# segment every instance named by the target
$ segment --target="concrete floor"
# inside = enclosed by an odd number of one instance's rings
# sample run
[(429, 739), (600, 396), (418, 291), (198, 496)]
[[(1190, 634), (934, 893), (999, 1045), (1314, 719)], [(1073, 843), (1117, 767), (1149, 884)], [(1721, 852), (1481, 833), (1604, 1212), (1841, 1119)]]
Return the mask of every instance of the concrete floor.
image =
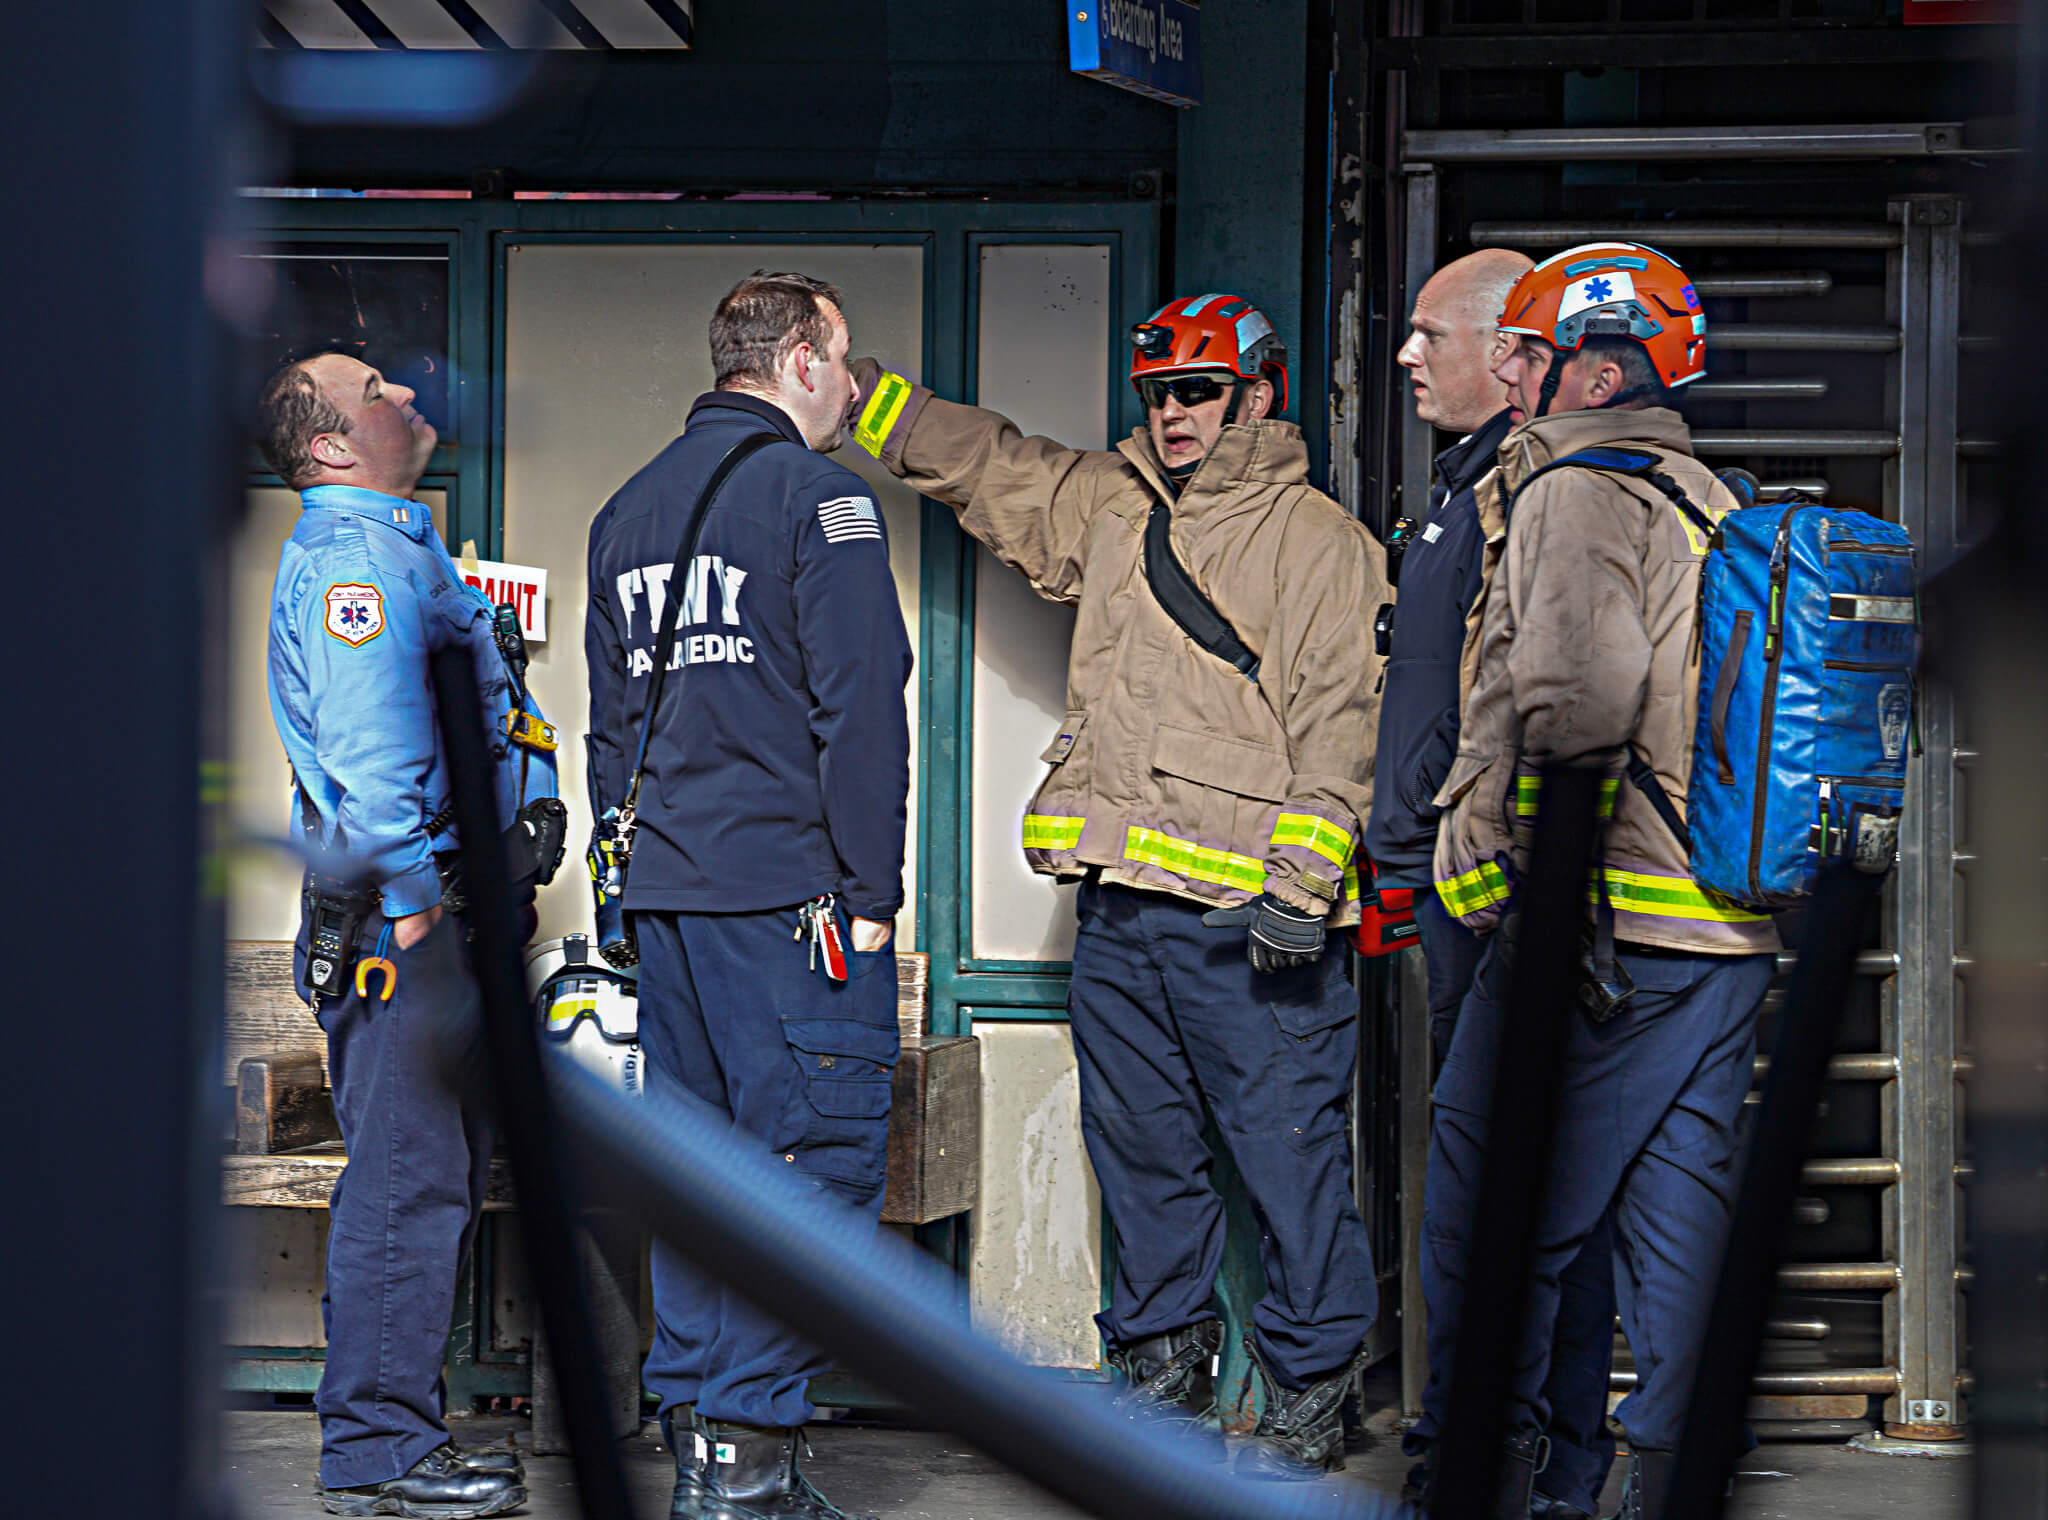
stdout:
[[(806, 1467), (823, 1491), (852, 1515), (879, 1514), (882, 1520), (1065, 1520), (1079, 1514), (948, 1434), (839, 1423), (814, 1428), (815, 1459)], [(1919, 1520), (1963, 1520), (1968, 1461), (1866, 1455), (1832, 1443), (1787, 1442), (1764, 1445), (1744, 1461), (1730, 1520), (1857, 1520), (1894, 1515)], [(317, 1481), (318, 1429), (310, 1409), (236, 1410), (225, 1415), (224, 1456), (242, 1520), (289, 1520), (319, 1514)], [(1337, 1485), (1367, 1484), (1391, 1495), (1408, 1465), (1399, 1450), (1390, 1385), (1375, 1377), (1366, 1385), (1369, 1405), (1378, 1397), (1384, 1405), (1367, 1418), (1364, 1448), (1352, 1452)], [(640, 1515), (664, 1515), (674, 1467), (655, 1426), (620, 1446)], [(580, 1518), (567, 1458), (527, 1458), (529, 1504), (522, 1513), (536, 1520), (576, 1520)], [(479, 1417), (452, 1422), (458, 1439), (471, 1446), (513, 1441), (527, 1447), (526, 1420)], [(1623, 1463), (1617, 1462), (1607, 1495), (1609, 1513), (1618, 1501)]]

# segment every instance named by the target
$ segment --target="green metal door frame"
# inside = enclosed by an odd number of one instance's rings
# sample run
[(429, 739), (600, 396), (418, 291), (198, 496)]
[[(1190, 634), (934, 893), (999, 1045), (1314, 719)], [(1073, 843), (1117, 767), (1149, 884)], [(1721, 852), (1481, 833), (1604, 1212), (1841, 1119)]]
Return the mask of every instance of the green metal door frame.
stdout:
[[(254, 197), (243, 202), (251, 235), (271, 245), (317, 243), (434, 245), (448, 249), (450, 406), (457, 441), (438, 448), (421, 486), (447, 491), (446, 534), (452, 549), (472, 539), (487, 558), (501, 555), (503, 536), (507, 259), (520, 244), (911, 244), (924, 251), (922, 378), (940, 394), (973, 402), (977, 392), (981, 249), (1000, 244), (1097, 244), (1109, 247), (1113, 304), (1103, 362), (1108, 379), (1106, 436), (1113, 441), (1141, 421), (1114, 337), (1159, 304), (1160, 208), (1157, 202), (1045, 203), (844, 200), (605, 201)], [(1067, 963), (976, 960), (971, 946), (974, 546), (947, 507), (926, 500), (921, 518), (917, 946), (930, 955), (930, 1018), (934, 1034), (965, 1033), (966, 1018), (1065, 1021)], [(310, 1387), (318, 1369), (293, 1348), (244, 1348), (237, 1386)], [(925, 1245), (964, 1272), (968, 1235), (956, 1219), (920, 1230)], [(488, 1327), (468, 1326), (460, 1350), (483, 1364)], [(248, 485), (282, 486), (251, 456)], [(988, 846), (1017, 849), (1014, 838)]]
[[(976, 393), (980, 249), (997, 244), (1104, 244), (1111, 250), (1112, 334), (1158, 304), (1160, 209), (1156, 202), (1008, 204), (960, 201), (560, 201), (289, 197), (245, 200), (255, 234), (275, 244), (309, 241), (440, 245), (450, 253), (450, 398), (458, 443), (438, 450), (424, 485), (448, 490), (447, 534), (452, 547), (470, 539), (494, 557), (502, 546), (506, 263), (510, 247), (524, 243), (908, 243), (925, 252), (923, 376), (940, 394), (972, 401)], [(973, 546), (948, 509), (927, 501), (922, 522), (920, 674), (923, 722), (919, 784), (918, 946), (931, 955), (931, 1028), (942, 1035), (960, 1032), (962, 1005), (984, 1018), (1063, 1019), (1068, 968), (1065, 963), (977, 960), (969, 940), (972, 847)], [(1108, 377), (1107, 437), (1118, 438), (1141, 420), (1113, 342), (1102, 357)], [(280, 484), (257, 469), (251, 484)]]

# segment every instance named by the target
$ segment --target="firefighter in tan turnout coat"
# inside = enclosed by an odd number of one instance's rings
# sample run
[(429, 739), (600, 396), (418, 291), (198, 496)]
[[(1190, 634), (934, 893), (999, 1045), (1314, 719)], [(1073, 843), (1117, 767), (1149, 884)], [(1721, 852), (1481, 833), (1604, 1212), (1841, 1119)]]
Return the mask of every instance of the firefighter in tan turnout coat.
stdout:
[(1516, 883), (1541, 802), (1545, 763), (1595, 765), (1606, 771), (1586, 981), (1601, 990), (1566, 1018), (1553, 1162), (1537, 1232), (1523, 1342), (1512, 1350), (1511, 1429), (1495, 1516), (1585, 1517), (1591, 1511), (1531, 1497), (1552, 1414), (1546, 1391), (1561, 1300), (1572, 1276), (1605, 1275), (1582, 1251), (1610, 1249), (1616, 1296), (1636, 1368), (1635, 1386), (1615, 1412), (1632, 1449), (1625, 1520), (1655, 1520), (1667, 1497), (1734, 1191), (1738, 1115), (1751, 1085), (1756, 1021), (1779, 945), (1770, 917), (1701, 888), (1660, 805), (1682, 809), (1691, 771), (1700, 664), (1694, 626), (1707, 535), (1672, 495), (1717, 521), (1736, 501), (1694, 453), (1674, 393), (1704, 373), (1705, 320), (1685, 272), (1653, 248), (1611, 242), (1569, 249), (1525, 273), (1508, 295), (1499, 330), (1515, 340), (1495, 369), (1522, 419), (1500, 444), (1498, 469), (1475, 489), (1487, 542), (1482, 591), (1466, 647), (1466, 698), (1457, 759), (1435, 801), (1444, 809), (1433, 876), (1446, 909), (1489, 940), (1435, 1083), (1421, 1272), (1428, 1309), (1430, 1380), (1409, 1448), (1441, 1437), (1508, 985)]
[[(1342, 1460), (1338, 1404), (1377, 1303), (1367, 1237), (1353, 1199), (1345, 1110), (1357, 1053), (1357, 1003), (1333, 929), (1358, 920), (1354, 841), (1369, 810), (1377, 709), (1370, 618), (1389, 597), (1381, 549), (1361, 525), (1307, 482), (1308, 457), (1297, 427), (1273, 418), (1286, 402), (1285, 356), (1263, 314), (1234, 296), (1176, 300), (1133, 331), (1132, 375), (1148, 419), (1113, 451), (1075, 451), (861, 362), (855, 440), (920, 491), (956, 508), (963, 526), (1048, 598), (1077, 608), (1065, 719), (1042, 757), (1051, 769), (1024, 816), (1022, 842), (1034, 871), (1082, 882), (1069, 1011), (1079, 1062), (1085, 1137), (1117, 1236), (1118, 1269), (1110, 1306), (1098, 1319), (1130, 1413), (1198, 1426), (1212, 1413), (1220, 1327), (1210, 1299), (1226, 1229), (1202, 1134), (1206, 1102), (1264, 1219), (1267, 1293), (1254, 1312), (1249, 1350), (1266, 1386), (1265, 1413), (1238, 1466), (1266, 1476), (1312, 1478)], [(1198, 644), (1153, 589), (1180, 565), (1225, 628)]]

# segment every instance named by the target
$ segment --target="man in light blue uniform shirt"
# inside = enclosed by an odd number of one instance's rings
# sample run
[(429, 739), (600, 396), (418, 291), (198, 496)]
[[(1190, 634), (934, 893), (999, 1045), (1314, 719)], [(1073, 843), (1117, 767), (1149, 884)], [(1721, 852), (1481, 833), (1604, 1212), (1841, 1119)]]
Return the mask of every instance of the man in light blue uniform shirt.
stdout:
[[(327, 1034), (335, 1106), (350, 1160), (333, 1192), (324, 1314), (329, 1349), (316, 1402), (322, 1422), (321, 1499), (330, 1514), (465, 1517), (502, 1514), (524, 1503), (523, 1476), (512, 1453), (464, 1452), (446, 1433), (441, 1367), (458, 1275), (483, 1203), (493, 1133), (481, 1101), (480, 1005), (459, 913), (443, 913), (444, 876), (455, 869), (459, 852), (428, 664), (431, 653), (454, 646), (470, 652), (496, 753), (498, 818), (509, 828), (521, 804), (556, 792), (553, 755), (512, 741), (505, 718), (517, 708), (538, 715), (497, 644), (491, 604), (461, 580), (424, 507), (410, 499), (437, 440), (433, 427), (413, 409), (413, 392), (345, 354), (322, 354), (283, 369), (266, 384), (261, 406), (265, 460), (302, 497), (304, 512), (281, 554), (269, 626), (268, 671), (272, 715), (298, 785), (294, 815), (327, 874), (365, 893), (361, 935), (342, 959), (337, 991), (311, 990), (306, 924), (294, 954), (299, 986)], [(357, 982), (357, 962), (377, 956), (391, 964)]]

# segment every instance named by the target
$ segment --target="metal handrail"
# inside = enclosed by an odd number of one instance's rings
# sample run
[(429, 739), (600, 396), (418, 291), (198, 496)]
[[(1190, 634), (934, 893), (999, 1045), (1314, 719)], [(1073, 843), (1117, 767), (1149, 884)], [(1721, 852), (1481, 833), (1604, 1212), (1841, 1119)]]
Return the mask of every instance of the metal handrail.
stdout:
[(1824, 296), (1833, 290), (1833, 276), (1825, 269), (1748, 273), (1738, 272), (1719, 272), (1698, 277), (1693, 281), (1696, 292), (1703, 298), (1737, 299)]
[(1505, 246), (1514, 248), (1561, 247), (1616, 237), (1646, 241), (1658, 247), (1807, 248), (1891, 249), (1904, 245), (1904, 228), (1887, 224), (1771, 221), (1721, 223), (1608, 221), (1482, 222), (1472, 224), (1471, 240), (1475, 247)]
[(1778, 1286), (1783, 1289), (1805, 1291), (1854, 1290), (1896, 1291), (1900, 1284), (1901, 1273), (1898, 1264), (1890, 1262), (1871, 1263), (1792, 1263), (1781, 1266), (1777, 1274)]
[(1702, 379), (1686, 388), (1687, 398), (1731, 401), (1820, 400), (1828, 395), (1828, 382), (1821, 378), (1744, 377), (1727, 379)]
[(1901, 438), (1895, 433), (1871, 430), (1801, 430), (1747, 429), (1695, 431), (1692, 435), (1693, 450), (1700, 455), (1803, 455), (1892, 457), (1901, 451)]
[[(1758, 1370), (1749, 1383), (1753, 1394), (1764, 1396), (1811, 1396), (1837, 1394), (1895, 1394), (1901, 1386), (1901, 1373), (1896, 1367), (1874, 1368), (1832, 1368), (1793, 1371), (1781, 1370)], [(1632, 1389), (1638, 1380), (1634, 1370), (1617, 1369), (1610, 1372), (1610, 1388), (1617, 1390)]]
[(1403, 167), (1455, 163), (1556, 162), (1737, 159), (1854, 159), (1939, 156), (1964, 151), (1961, 122), (1767, 127), (1550, 127), (1527, 129), (1417, 129), (1401, 134)]
[(665, 1084), (650, 1086), (638, 1101), (628, 1100), (579, 1067), (560, 1061), (550, 1069), (555, 1115), (590, 1181), (647, 1220), (653, 1232), (697, 1266), (926, 1417), (1089, 1513), (1125, 1520), (1394, 1520), (1403, 1512), (1394, 1498), (1348, 1484), (1340, 1491), (1248, 1481), (1195, 1457), (1193, 1443), (1088, 1405), (1088, 1391), (1020, 1362), (956, 1317), (932, 1308), (955, 1300), (958, 1280), (938, 1262), (782, 1167), (722, 1117)]
[(1890, 353), (1899, 349), (1902, 337), (1896, 327), (1811, 324), (1710, 324), (1706, 335), (1708, 348), (1726, 350)]
[(1897, 1182), (1901, 1173), (1900, 1162), (1891, 1158), (1876, 1157), (1872, 1158), (1815, 1158), (1807, 1160), (1802, 1167), (1801, 1180), (1810, 1185), (1858, 1186), (1887, 1186)]

